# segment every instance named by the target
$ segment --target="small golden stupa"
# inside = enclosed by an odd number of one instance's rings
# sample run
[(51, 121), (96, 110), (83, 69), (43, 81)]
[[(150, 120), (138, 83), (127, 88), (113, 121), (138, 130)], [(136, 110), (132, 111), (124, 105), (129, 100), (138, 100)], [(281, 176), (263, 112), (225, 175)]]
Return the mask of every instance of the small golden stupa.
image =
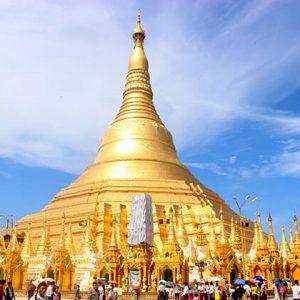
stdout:
[[(40, 212), (28, 215), (17, 222), (14, 228), (2, 231), (0, 242), (0, 271), (8, 278), (12, 279), (15, 287), (20, 289), (24, 287), (24, 281), (41, 277), (54, 277), (64, 291), (73, 290), (74, 284), (80, 284), (82, 289), (86, 289), (94, 278), (108, 277), (126, 290), (130, 284), (130, 272), (137, 272), (142, 291), (154, 290), (159, 279), (178, 281), (191, 281), (196, 276), (205, 279), (219, 275), (230, 281), (244, 272), (248, 277), (261, 262), (255, 253), (261, 253), (262, 257), (268, 256), (260, 219), (255, 231), (256, 235), (251, 248), (252, 258), (245, 269), (245, 263), (241, 261), (241, 252), (250, 250), (254, 229), (252, 221), (242, 231), (239, 217), (217, 194), (200, 183), (178, 159), (171, 134), (161, 121), (154, 107), (147, 60), (143, 46), (145, 34), (139, 17), (133, 33), (134, 47), (129, 63), (122, 105), (116, 117), (103, 136), (95, 161), (71, 184), (59, 192)], [(154, 248), (146, 244), (136, 245), (127, 245), (127, 232), (133, 195), (147, 193), (152, 197), (154, 229)], [(270, 244), (274, 261), (279, 254), (279, 249), (273, 237)], [(290, 248), (283, 243), (282, 250), (288, 255)], [(11, 241), (8, 245), (5, 240), (9, 234)], [(299, 243), (295, 238), (295, 253)]]

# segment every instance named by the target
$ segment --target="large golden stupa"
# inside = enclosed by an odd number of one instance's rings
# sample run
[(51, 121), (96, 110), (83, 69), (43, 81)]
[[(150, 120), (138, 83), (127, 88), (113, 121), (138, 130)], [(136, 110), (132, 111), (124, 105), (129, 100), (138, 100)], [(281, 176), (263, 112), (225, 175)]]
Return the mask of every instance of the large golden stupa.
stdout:
[[(63, 290), (72, 290), (75, 283), (80, 283), (83, 289), (88, 287), (93, 277), (109, 277), (125, 289), (129, 287), (131, 270), (137, 271), (143, 290), (154, 289), (158, 279), (176, 280), (180, 281), (196, 279), (197, 275), (208, 279), (212, 276), (219, 275), (231, 280), (242, 273), (250, 275), (258, 263), (252, 263), (259, 256), (259, 261), (269, 254), (259, 216), (257, 227), (251, 222), (245, 228), (239, 217), (217, 194), (200, 183), (178, 159), (171, 134), (161, 121), (154, 107), (147, 60), (143, 46), (145, 35), (139, 18), (133, 33), (134, 47), (128, 66), (128, 72), (121, 107), (113, 122), (104, 134), (96, 159), (73, 183), (59, 192), (40, 212), (28, 215), (17, 222), (15, 227), (3, 231), (0, 241), (0, 272), (12, 279), (16, 288), (22, 288), (26, 280), (47, 276), (52, 276), (59, 282)], [(154, 248), (146, 244), (133, 246), (127, 244), (127, 230), (130, 214), (130, 206), (134, 194), (148, 193), (151, 197), (153, 205), (154, 235)], [(252, 257), (246, 267), (242, 259), (251, 246)], [(273, 244), (273, 253), (279, 253), (278, 246)], [(261, 267), (260, 271), (263, 275), (266, 270)], [(288, 245), (283, 250), (288, 251)]]
[(83, 173), (78, 179), (57, 194), (44, 209), (37, 213), (26, 216), (18, 222), (18, 230), (25, 230), (30, 225), (32, 237), (34, 241), (39, 239), (44, 222), (51, 227), (50, 236), (54, 243), (58, 241), (61, 230), (61, 219), (64, 212), (66, 222), (72, 221), (74, 237), (78, 244), (82, 238), (82, 228), (77, 225), (88, 217), (92, 217), (96, 240), (96, 247), (100, 253), (104, 253), (111, 238), (112, 227), (111, 223), (114, 217), (118, 219), (124, 232), (125, 237), (131, 201), (134, 194), (146, 192), (151, 195), (154, 206), (155, 224), (155, 241), (159, 250), (162, 246), (165, 228), (163, 223), (159, 223), (160, 219), (168, 218), (168, 210), (172, 204), (175, 208), (175, 216), (177, 220), (181, 207), (187, 234), (186, 238), (193, 237), (198, 229), (199, 221), (205, 228), (212, 213), (215, 218), (217, 212), (223, 209), (226, 224), (230, 225), (230, 216), (237, 216), (217, 194), (200, 183), (178, 159), (172, 136), (160, 119), (153, 104), (153, 97), (148, 69), (148, 63), (143, 46), (145, 35), (139, 20), (133, 33), (134, 43), (134, 49), (129, 61), (127, 78), (123, 95), (123, 102), (119, 111), (113, 122), (104, 134), (96, 159)]

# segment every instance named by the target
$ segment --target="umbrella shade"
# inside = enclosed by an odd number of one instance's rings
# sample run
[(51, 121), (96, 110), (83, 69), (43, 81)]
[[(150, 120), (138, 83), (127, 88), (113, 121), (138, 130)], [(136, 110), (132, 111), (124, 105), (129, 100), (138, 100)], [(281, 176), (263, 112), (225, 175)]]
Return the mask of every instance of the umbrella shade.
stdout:
[(282, 280), (278, 278), (275, 278), (271, 281), (273, 281), (273, 283), (280, 285), (282, 285), (283, 281)]
[(223, 281), (221, 282), (225, 281), (224, 278), (223, 278), (220, 276), (215, 276), (211, 278), (211, 281)]
[(119, 284), (115, 281), (110, 281), (107, 283), (112, 284)]
[(164, 284), (165, 285), (166, 284), (166, 280), (161, 280), (160, 279), (159, 284)]
[(245, 284), (245, 280), (241, 279), (236, 279), (234, 282), (235, 285), (241, 285)]
[(266, 281), (266, 278), (262, 276), (257, 275), (255, 276), (251, 279), (258, 281)]
[(54, 279), (52, 278), (45, 278), (41, 281), (46, 282), (54, 282)]
[(170, 281), (168, 281), (165, 283), (166, 287), (174, 287), (174, 283)]
[(292, 280), (289, 278), (286, 278), (282, 279), (283, 281), (290, 282)]

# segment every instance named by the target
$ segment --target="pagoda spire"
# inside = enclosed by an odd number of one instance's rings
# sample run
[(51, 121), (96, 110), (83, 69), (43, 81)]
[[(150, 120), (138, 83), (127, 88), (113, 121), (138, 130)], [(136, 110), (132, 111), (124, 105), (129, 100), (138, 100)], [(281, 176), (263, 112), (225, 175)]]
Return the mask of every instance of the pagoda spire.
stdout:
[(275, 238), (273, 230), (272, 219), (271, 215), (269, 213), (268, 221), (269, 229), (268, 244), (269, 252), (270, 252), (272, 257), (274, 257), (278, 256), (279, 252), (278, 251), (278, 245)]
[(292, 225), (290, 225), (289, 228), (289, 241), (290, 249), (292, 250), (294, 246), (294, 239)]
[(229, 240), (232, 247), (234, 246), (235, 238), (236, 232), (235, 234), (235, 229), (234, 220), (232, 216), (231, 218), (231, 227), (230, 236)]
[(291, 250), (288, 242), (286, 236), (285, 231), (285, 227), (283, 224), (281, 227), (282, 236), (281, 240), (280, 249), (281, 255), (283, 259), (288, 259), (289, 255)]
[(30, 230), (30, 225), (28, 225), (27, 231), (24, 242), (23, 243), (22, 251), (21, 252), (21, 256), (30, 256), (34, 254), (34, 248), (31, 237)]
[(188, 243), (187, 234), (184, 226), (182, 210), (182, 206), (180, 206), (179, 209), (178, 221), (177, 228), (177, 239), (180, 246), (182, 248), (186, 247)]
[(92, 233), (90, 218), (88, 217), (86, 225), (85, 235), (81, 250), (84, 253), (94, 252), (94, 239)]
[(128, 67), (127, 81), (126, 82), (123, 94), (123, 102), (119, 112), (114, 122), (117, 122), (124, 119), (133, 118), (140, 118), (152, 120), (162, 124), (160, 119), (154, 107), (152, 99), (153, 98), (153, 94), (150, 82), (150, 77), (148, 71), (148, 61), (144, 51), (143, 43), (146, 36), (141, 24), (140, 16), (138, 16), (137, 24), (132, 34), (134, 42), (134, 46), (133, 51), (129, 60)]
[(291, 250), (291, 254), (296, 257), (297, 255), (297, 258), (300, 252), (300, 238), (298, 226), (298, 220), (295, 214), (293, 221), (294, 221), (294, 232), (295, 234), (293, 242), (293, 246)]
[(253, 260), (255, 258), (257, 250), (258, 242), (258, 229), (257, 222), (255, 219), (254, 224), (254, 235), (251, 247), (249, 254), (250, 260)]
[(66, 250), (65, 232), (65, 215), (63, 214), (62, 222), (62, 226), (61, 233), (58, 245), (58, 249), (61, 250)]
[(173, 210), (174, 209), (170, 208), (170, 217), (169, 215), (170, 220), (170, 224), (169, 229), (167, 242), (170, 243), (174, 242), (175, 240), (177, 244), (179, 242), (177, 241), (175, 232), (173, 216)]
[(235, 224), (235, 235), (233, 248), (236, 250), (240, 250), (242, 247), (242, 242), (241, 229), (239, 225), (239, 223), (236, 219)]
[(269, 254), (269, 252), (265, 237), (263, 232), (261, 218), (260, 210), (257, 214), (258, 222), (258, 240), (256, 257), (264, 260), (265, 259), (266, 259)]
[(258, 247), (259, 249), (263, 249), (267, 247), (267, 246), (264, 236), (262, 226), (261, 215), (260, 210), (257, 214), (258, 220)]
[(220, 234), (218, 246), (219, 254), (222, 255), (226, 255), (231, 249), (230, 245), (226, 236), (224, 220), (224, 216), (222, 207), (221, 206), (220, 213)]
[(8, 247), (8, 251), (13, 252), (18, 252), (20, 250), (20, 246), (18, 241), (17, 239), (17, 235), (15, 227), (13, 230), (13, 234), (11, 235), (11, 239)]
[(49, 228), (46, 224), (46, 222), (44, 222), (44, 226), (42, 234), (39, 245), (36, 251), (36, 255), (50, 255), (51, 251), (51, 244), (49, 236)]
[(66, 248), (70, 256), (71, 255), (76, 255), (76, 248), (73, 237), (72, 228), (72, 224), (70, 220), (68, 227), (68, 230), (66, 240)]
[(300, 237), (298, 224), (298, 220), (296, 215), (295, 214), (293, 221), (294, 221), (294, 225), (295, 237), (294, 242), (300, 244)]
[(216, 235), (214, 225), (213, 214), (211, 214), (210, 217), (210, 225), (209, 229), (210, 227), (209, 242), (209, 249), (212, 254), (216, 253), (217, 246), (216, 239)]
[(109, 246), (111, 248), (117, 248), (118, 246), (117, 242), (116, 229), (116, 225), (117, 221), (116, 218), (114, 218), (112, 224), (112, 231), (111, 240)]
[(220, 212), (220, 243), (222, 244), (226, 244), (228, 243), (225, 231), (224, 219), (223, 210), (221, 207)]
[(0, 256), (5, 254), (6, 252), (6, 248), (4, 239), (3, 235), (4, 237), (4, 227), (2, 224), (2, 230), (0, 234)]

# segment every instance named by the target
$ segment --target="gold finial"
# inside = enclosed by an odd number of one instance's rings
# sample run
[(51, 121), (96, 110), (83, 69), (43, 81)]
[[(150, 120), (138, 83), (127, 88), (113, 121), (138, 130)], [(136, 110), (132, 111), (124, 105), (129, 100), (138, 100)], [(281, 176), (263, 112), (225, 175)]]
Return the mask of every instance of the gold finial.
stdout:
[(140, 16), (141, 12), (139, 9), (138, 13), (138, 17), (137, 24), (133, 32), (133, 37), (135, 42), (140, 39), (142, 43), (142, 41), (143, 41), (145, 37), (145, 33), (141, 25), (141, 20)]
[(134, 40), (134, 49), (129, 61), (128, 68), (129, 72), (131, 70), (140, 69), (146, 71), (148, 71), (148, 61), (144, 52), (143, 43), (146, 35), (141, 25), (140, 15), (138, 19), (136, 27), (135, 27), (132, 35)]

